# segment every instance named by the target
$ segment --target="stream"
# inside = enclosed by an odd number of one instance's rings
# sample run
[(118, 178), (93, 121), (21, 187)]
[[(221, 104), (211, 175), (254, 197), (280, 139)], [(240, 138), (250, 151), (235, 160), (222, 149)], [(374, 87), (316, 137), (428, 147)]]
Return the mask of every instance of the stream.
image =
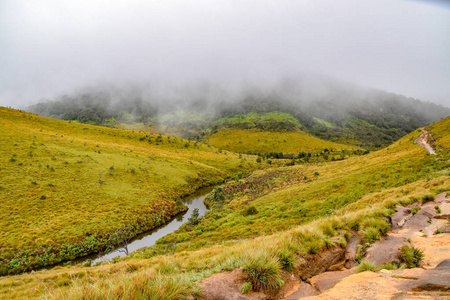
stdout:
[[(141, 248), (155, 245), (157, 240), (178, 229), (182, 225), (187, 222), (188, 218), (191, 216), (194, 209), (198, 208), (199, 212), (199, 216), (203, 216), (206, 213), (207, 209), (203, 202), (204, 199), (209, 192), (211, 192), (214, 187), (208, 187), (199, 190), (194, 194), (184, 198), (183, 201), (188, 208), (187, 212), (179, 214), (169, 222), (159, 227), (144, 233), (136, 237), (133, 241), (128, 244), (128, 252), (131, 253)], [(118, 248), (113, 251), (103, 255), (99, 256), (96, 254), (83, 258), (83, 262), (91, 258), (91, 264), (94, 265), (99, 262), (113, 259), (118, 256), (122, 257), (126, 254), (120, 249), (124, 248)]]

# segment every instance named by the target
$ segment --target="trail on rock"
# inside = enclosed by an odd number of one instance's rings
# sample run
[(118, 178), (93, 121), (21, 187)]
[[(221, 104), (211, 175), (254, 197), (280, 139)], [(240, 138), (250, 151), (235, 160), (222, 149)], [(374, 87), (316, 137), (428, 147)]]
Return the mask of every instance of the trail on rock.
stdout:
[(423, 133), (420, 137), (415, 140), (415, 144), (416, 143), (425, 148), (430, 154), (435, 155), (436, 155), (436, 153), (433, 148), (427, 141), (430, 133), (424, 130), (424, 128), (422, 128), (420, 129), (424, 132)]

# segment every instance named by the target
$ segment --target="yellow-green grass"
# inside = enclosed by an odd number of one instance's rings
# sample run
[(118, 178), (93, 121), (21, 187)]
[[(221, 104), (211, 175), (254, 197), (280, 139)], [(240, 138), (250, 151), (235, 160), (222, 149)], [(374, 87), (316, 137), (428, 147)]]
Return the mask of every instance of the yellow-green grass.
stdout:
[[(436, 140), (436, 145), (441, 148), (436, 156), (428, 154), (425, 149), (413, 142), (422, 132), (417, 130), (385, 149), (366, 155), (336, 162), (315, 164), (306, 164), (297, 166), (255, 171), (250, 177), (237, 181), (232, 181), (223, 186), (228, 202), (223, 209), (210, 212), (198, 226), (184, 226), (176, 233), (177, 249), (191, 250), (215, 244), (224, 241), (270, 234), (295, 227), (325, 215), (335, 214), (340, 210), (356, 210), (360, 208), (359, 203), (368, 197), (382, 194), (387, 189), (401, 187), (411, 183), (427, 180), (449, 174), (448, 150), (450, 145), (446, 139)], [(136, 252), (133, 256), (148, 257), (162, 252), (165, 244), (161, 241), (156, 246)], [(441, 121), (447, 125), (438, 124), (430, 128), (439, 136), (445, 136), (449, 131), (450, 119)], [(248, 215), (244, 212), (253, 205), (259, 213)], [(174, 241), (174, 235), (169, 235), (167, 241)], [(402, 196), (407, 196), (409, 192), (405, 187)]]
[[(305, 255), (344, 243), (342, 239), (343, 234), (352, 230), (363, 230), (369, 219), (381, 221), (392, 213), (396, 204), (406, 204), (414, 202), (431, 193), (435, 194), (450, 190), (449, 166), (447, 152), (450, 146), (445, 138), (436, 140), (438, 156), (427, 155), (426, 150), (412, 143), (422, 132), (416, 131), (388, 148), (363, 156), (337, 162), (285, 168), (273, 178), (273, 187), (267, 194), (265, 187), (257, 190), (256, 195), (235, 195), (223, 210), (227, 213), (219, 218), (226, 218), (229, 213), (225, 210), (242, 210), (249, 205), (255, 205), (259, 212), (246, 218), (258, 217), (261, 212), (270, 212), (260, 220), (243, 219), (235, 218), (236, 224), (227, 224), (235, 227), (239, 224), (246, 226), (245, 222), (253, 222), (252, 226), (264, 228), (256, 238), (234, 235), (234, 239), (223, 240), (213, 235), (219, 232), (209, 231), (212, 235), (208, 237), (200, 235), (208, 219), (204, 220), (190, 231), (201, 241), (203, 248), (196, 251), (181, 251), (172, 256), (156, 256), (149, 259), (143, 259), (155, 255), (149, 251), (143, 251), (117, 263), (87, 268), (77, 267), (52, 269), (14, 276), (7, 276), (0, 279), (0, 299), (4, 294), (11, 298), (37, 298), (78, 299), (90, 296), (94, 299), (102, 298), (93, 293), (100, 291), (111, 298), (117, 297), (123, 291), (132, 291), (134, 287), (140, 286), (146, 278), (167, 282), (173, 277), (183, 284), (182, 291), (191, 293), (194, 282), (213, 273), (245, 266), (249, 257), (265, 251), (273, 256), (282, 251), (292, 251)], [(324, 214), (319, 214), (302, 225), (285, 230), (280, 227), (272, 234), (272, 225), (278, 223), (280, 211), (287, 208), (292, 201), (293, 205), (314, 203), (310, 211), (320, 211), (322, 207), (330, 204), (336, 204), (334, 209)], [(450, 131), (450, 118), (428, 128), (438, 137), (445, 137)], [(347, 204), (339, 205), (339, 195), (351, 195), (351, 190), (358, 190), (362, 193)], [(299, 172), (308, 177), (286, 183), (284, 179)], [(180, 241), (176, 249), (190, 249)], [(253, 177), (261, 176), (267, 172), (259, 171)], [(292, 221), (289, 216), (282, 221), (286, 224)], [(122, 299), (130, 298), (122, 293)], [(227, 230), (225, 225), (221, 230)], [(380, 235), (384, 231), (380, 228)]]
[[(117, 299), (119, 295), (124, 295), (124, 291), (131, 291), (149, 280), (164, 282), (169, 286), (179, 287), (170, 280), (174, 279), (181, 284), (182, 291), (196, 294), (195, 282), (214, 273), (245, 266), (249, 257), (254, 257), (265, 253), (271, 256), (276, 256), (282, 251), (287, 252), (296, 251), (304, 256), (311, 251), (312, 247), (316, 247), (319, 252), (345, 243), (343, 236), (345, 232), (355, 230), (368, 219), (381, 219), (393, 212), (392, 208), (397, 204), (410, 204), (436, 187), (443, 190), (450, 189), (450, 178), (446, 176), (430, 180), (412, 183), (400, 188), (387, 189), (381, 193), (365, 197), (356, 210), (348, 212), (344, 211), (339, 211), (332, 216), (325, 216), (301, 226), (283, 232), (250, 239), (243, 239), (222, 243), (195, 251), (185, 251), (168, 256), (157, 256), (150, 259), (133, 259), (116, 263), (109, 263), (93, 267), (57, 267), (50, 270), (44, 270), (12, 276), (5, 276), (0, 278), (0, 298), (13, 299), (81, 299), (85, 297), (91, 299)], [(132, 299), (132, 297), (122, 296), (121, 299)], [(408, 195), (404, 195), (404, 190), (408, 190)], [(330, 225), (334, 232), (330, 234)], [(134, 299), (147, 299), (136, 297)]]
[(319, 139), (303, 131), (285, 132), (276, 132), (223, 128), (214, 133), (207, 139), (207, 143), (218, 148), (236, 152), (245, 153), (250, 152), (255, 153), (278, 152), (296, 154), (300, 152), (319, 152), (325, 149), (344, 150), (356, 150), (361, 148), (354, 146), (345, 145)]
[(44, 118), (12, 109), (0, 108), (0, 252), (1, 258), (9, 258), (18, 251), (26, 249), (44, 249), (64, 243), (75, 243), (95, 233), (103, 236), (122, 226), (133, 225), (136, 232), (142, 231), (167, 220), (181, 209), (174, 204), (176, 198), (193, 192), (200, 187), (217, 183), (234, 174), (252, 169), (257, 165), (232, 153), (220, 151), (204, 144), (171, 137), (94, 126)]

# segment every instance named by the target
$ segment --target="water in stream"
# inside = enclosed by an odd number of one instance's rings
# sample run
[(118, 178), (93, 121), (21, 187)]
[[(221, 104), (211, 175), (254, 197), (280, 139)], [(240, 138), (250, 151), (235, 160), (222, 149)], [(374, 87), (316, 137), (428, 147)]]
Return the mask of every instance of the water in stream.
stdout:
[[(146, 247), (153, 246), (157, 240), (178, 229), (182, 225), (187, 222), (188, 218), (192, 215), (192, 211), (197, 207), (199, 211), (199, 216), (205, 215), (207, 209), (203, 202), (206, 195), (214, 188), (210, 187), (202, 189), (195, 194), (187, 197), (183, 200), (184, 204), (188, 206), (188, 212), (178, 216), (168, 223), (151, 231), (142, 234), (135, 238), (132, 242), (128, 244), (128, 252), (131, 253), (141, 248)], [(118, 256), (124, 257), (126, 254), (119, 249), (101, 256), (89, 256), (88, 259), (92, 259), (92, 264), (103, 261), (112, 259)]]

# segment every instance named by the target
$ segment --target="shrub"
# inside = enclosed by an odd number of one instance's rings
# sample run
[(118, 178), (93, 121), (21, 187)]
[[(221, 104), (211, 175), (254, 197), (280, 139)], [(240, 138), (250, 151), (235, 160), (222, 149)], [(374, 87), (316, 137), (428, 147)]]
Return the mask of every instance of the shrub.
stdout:
[(376, 272), (376, 264), (373, 262), (366, 260), (362, 260), (359, 266), (358, 267), (357, 272), (370, 271)]
[(425, 203), (430, 201), (434, 201), (435, 199), (434, 195), (430, 194), (426, 194), (428, 195), (424, 195), (422, 198), (422, 203)]
[(252, 291), (252, 283), (250, 282), (246, 282), (242, 285), (241, 289), (241, 293), (244, 294)]
[(437, 214), (440, 214), (441, 212), (441, 210), (439, 206), (436, 206), (434, 207)]
[(247, 207), (242, 213), (244, 217), (245, 216), (254, 215), (258, 213), (258, 211), (255, 206), (251, 206)]
[(405, 263), (406, 264), (408, 268), (413, 268), (418, 267), (421, 262), (423, 261), (424, 257), (424, 252), (421, 250), (412, 246), (408, 246), (406, 245), (401, 248), (401, 261)]
[(265, 253), (257, 255), (252, 255), (247, 258), (247, 261), (244, 266), (244, 272), (247, 280), (251, 283), (254, 290), (257, 291), (263, 289), (277, 289), (284, 285), (284, 282), (281, 277), (281, 266), (278, 259)]
[(414, 207), (413, 209), (412, 207), (411, 214), (414, 215), (422, 208), (418, 207)]
[(192, 214), (188, 219), (188, 224), (191, 225), (197, 225), (199, 222), (199, 209), (197, 208), (195, 208), (192, 213)]

